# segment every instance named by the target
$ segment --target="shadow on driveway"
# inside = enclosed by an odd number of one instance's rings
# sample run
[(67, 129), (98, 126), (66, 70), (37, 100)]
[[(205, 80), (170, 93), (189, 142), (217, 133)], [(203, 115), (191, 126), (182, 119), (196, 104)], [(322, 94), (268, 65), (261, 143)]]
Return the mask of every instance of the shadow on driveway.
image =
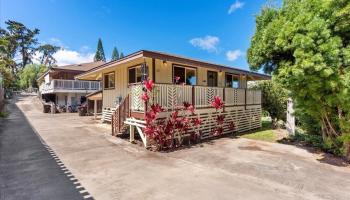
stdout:
[(71, 200), (80, 199), (85, 199), (90, 196), (87, 192), (81, 194), (78, 190), (84, 190), (70, 172), (65, 167), (52, 151), (40, 138), (34, 131), (25, 117), (12, 100), (7, 106), (7, 110), (11, 113), (6, 119), (0, 119), (0, 200), (19, 200), (23, 199), (48, 200), (58, 200), (67, 199)]

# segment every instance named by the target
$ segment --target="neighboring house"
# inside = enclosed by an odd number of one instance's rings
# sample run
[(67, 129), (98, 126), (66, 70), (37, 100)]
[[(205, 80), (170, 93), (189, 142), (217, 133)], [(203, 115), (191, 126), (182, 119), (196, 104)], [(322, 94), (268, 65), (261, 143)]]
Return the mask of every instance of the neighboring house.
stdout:
[[(215, 125), (210, 122), (214, 120), (216, 113), (210, 106), (214, 96), (218, 95), (224, 100), (226, 117), (235, 121), (237, 131), (241, 132), (261, 127), (261, 91), (251, 90), (247, 90), (247, 81), (253, 81), (270, 79), (270, 76), (221, 65), (206, 62), (174, 55), (158, 52), (142, 50), (115, 61), (109, 62), (94, 68), (75, 77), (82, 80), (102, 80), (103, 84), (102, 97), (103, 112), (107, 112), (107, 110), (113, 110), (114, 118), (112, 125), (113, 134), (125, 131), (126, 126), (136, 127), (146, 146), (147, 146), (147, 140), (140, 127), (144, 126), (145, 105), (141, 99), (143, 86), (141, 82), (144, 78), (152, 79), (156, 85), (154, 90), (154, 101), (158, 103), (164, 108), (168, 109), (178, 105), (174, 105), (172, 98), (176, 98), (179, 105), (184, 102), (189, 102), (193, 104), (196, 109), (196, 114), (202, 118), (204, 124), (201, 127), (203, 133), (202, 138), (209, 137), (209, 132)], [(180, 77), (179, 81), (185, 84), (174, 85), (174, 77)]]
[(79, 64), (60, 66), (54, 66), (48, 70), (37, 79), (39, 87), (39, 92), (43, 101), (48, 102), (53, 102), (57, 105), (62, 106), (77, 106), (86, 101), (86, 95), (93, 92), (100, 90), (100, 82), (98, 79), (91, 81), (74, 80), (74, 76), (78, 75), (94, 68), (105, 63), (98, 61), (100, 62), (95, 62)]

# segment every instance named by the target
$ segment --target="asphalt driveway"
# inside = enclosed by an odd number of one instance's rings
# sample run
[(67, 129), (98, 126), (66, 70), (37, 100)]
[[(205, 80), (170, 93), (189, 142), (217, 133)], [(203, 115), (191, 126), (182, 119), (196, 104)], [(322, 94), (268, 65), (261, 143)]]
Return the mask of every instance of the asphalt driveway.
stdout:
[(10, 104), (8, 108), (11, 114), (5, 119), (0, 119), (0, 200), (26, 200), (30, 199), (41, 200), (56, 200), (68, 199), (73, 200), (84, 199), (84, 194), (78, 192), (84, 190), (78, 183), (74, 184), (74, 178), (59, 160), (55, 158), (55, 154), (40, 139), (33, 130), (22, 113), (14, 104)]
[(126, 141), (110, 136), (110, 127), (96, 123), (90, 117), (79, 117), (75, 114), (58, 114), (54, 115), (41, 113), (40, 108), (34, 97), (26, 97), (17, 103), (32, 125), (44, 140), (56, 153), (65, 165), (95, 199), (228, 199), (331, 199), (348, 200), (350, 196), (350, 168), (338, 163), (329, 164), (328, 160), (322, 155), (311, 153), (306, 150), (293, 146), (242, 139), (223, 138), (189, 148), (168, 153), (160, 153), (148, 151), (139, 146), (130, 144)]

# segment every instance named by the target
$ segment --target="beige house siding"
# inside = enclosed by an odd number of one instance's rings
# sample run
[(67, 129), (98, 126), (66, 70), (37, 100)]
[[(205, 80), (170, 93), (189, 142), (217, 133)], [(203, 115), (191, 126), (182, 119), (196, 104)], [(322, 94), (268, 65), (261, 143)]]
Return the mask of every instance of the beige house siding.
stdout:
[[(147, 64), (149, 72), (149, 77), (157, 83), (165, 83), (169, 84), (173, 82), (172, 72), (173, 68), (173, 64), (180, 65), (184, 64), (171, 62), (169, 61), (163, 62), (163, 60), (156, 59), (154, 60), (155, 68), (155, 80), (153, 76), (153, 63), (152, 58), (143, 58), (132, 62), (122, 64), (102, 71), (102, 75), (103, 74), (111, 72), (115, 72), (115, 89), (103, 89), (103, 108), (116, 106), (116, 102), (120, 95), (123, 99), (127, 96), (129, 88), (128, 87), (128, 68), (141, 64), (144, 62)], [(197, 85), (203, 86), (207, 86), (207, 70), (218, 72), (218, 87), (225, 87), (225, 71), (221, 71), (213, 69), (205, 68), (198, 66), (190, 66), (197, 68)], [(240, 80), (239, 82), (240, 88), (246, 88), (246, 80), (244, 75), (240, 75)], [(101, 81), (104, 83), (104, 80)], [(101, 77), (104, 78), (104, 76)]]
[[(164, 64), (162, 60), (156, 59), (155, 61), (156, 65), (155, 67), (156, 71), (155, 76), (156, 76), (155, 81), (157, 83), (172, 83), (173, 81), (172, 72), (173, 66), (174, 64), (179, 65), (183, 65), (181, 63), (176, 63), (167, 61), (166, 64), (165, 62)], [(218, 87), (225, 87), (225, 71), (221, 71), (213, 69), (210, 69), (199, 66), (190, 66), (197, 68), (197, 85), (203, 86), (207, 86), (207, 72), (208, 70), (212, 71), (216, 71), (218, 74)], [(239, 82), (240, 88), (246, 88), (246, 81), (244, 77), (240, 76), (241, 77)], [(236, 74), (239, 75), (241, 74)]]
[[(115, 88), (113, 89), (103, 89), (103, 108), (114, 107), (116, 106), (116, 103), (120, 97), (123, 99), (127, 96), (128, 92), (128, 68), (135, 66), (140, 65), (145, 61), (149, 67), (149, 74), (152, 74), (152, 59), (148, 58), (145, 58), (144, 60), (137, 62), (128, 63), (114, 67), (111, 69), (103, 71), (103, 74), (111, 72), (115, 72)], [(102, 80), (103, 84), (105, 80)], [(102, 76), (103, 78), (104, 79), (104, 76)]]
[(155, 62), (155, 82), (158, 83), (172, 83), (172, 63), (170, 62), (163, 63), (163, 61), (162, 60), (156, 59)]

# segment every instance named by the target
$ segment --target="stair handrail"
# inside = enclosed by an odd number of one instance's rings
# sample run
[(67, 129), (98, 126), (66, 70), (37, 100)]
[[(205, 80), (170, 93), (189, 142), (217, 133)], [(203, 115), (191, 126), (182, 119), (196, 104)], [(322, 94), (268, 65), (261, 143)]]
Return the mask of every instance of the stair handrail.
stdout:
[(112, 135), (116, 135), (116, 134), (121, 132), (125, 125), (124, 122), (126, 119), (126, 118), (130, 116), (130, 108), (129, 97), (129, 93), (121, 102), (121, 103), (116, 106), (116, 110), (113, 112), (112, 117), (112, 121), (111, 126), (112, 124)]

